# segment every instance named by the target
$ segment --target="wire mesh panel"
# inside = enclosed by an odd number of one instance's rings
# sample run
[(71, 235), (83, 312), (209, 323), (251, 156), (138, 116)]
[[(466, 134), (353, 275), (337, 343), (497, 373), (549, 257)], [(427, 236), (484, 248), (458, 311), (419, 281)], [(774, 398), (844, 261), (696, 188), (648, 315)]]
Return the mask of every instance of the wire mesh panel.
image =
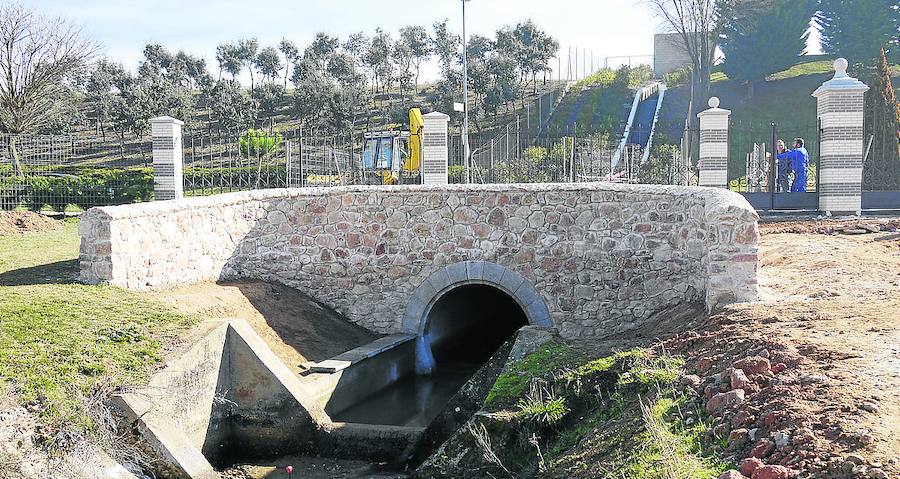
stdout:
[(73, 135), (22, 135), (0, 134), (0, 210), (20, 209), (64, 211), (80, 211), (91, 207), (131, 203), (150, 200), (153, 194), (152, 163), (152, 150), (149, 138), (100, 137)]

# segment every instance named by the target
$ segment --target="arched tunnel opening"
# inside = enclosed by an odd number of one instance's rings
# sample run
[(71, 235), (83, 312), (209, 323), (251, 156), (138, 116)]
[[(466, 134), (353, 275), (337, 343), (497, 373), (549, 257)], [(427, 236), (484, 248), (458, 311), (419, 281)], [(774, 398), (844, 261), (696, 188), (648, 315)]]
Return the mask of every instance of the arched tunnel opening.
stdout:
[[(435, 302), (423, 317), (424, 326), (414, 345), (409, 343), (410, 349), (397, 349), (375, 356), (369, 360), (394, 374), (394, 380), (387, 386), (375, 391), (359, 391), (354, 400), (330, 403), (325, 409), (335, 421), (425, 427), (438, 415), (457, 392), (522, 327), (529, 323), (525, 312), (511, 296), (496, 287), (477, 284), (467, 284), (448, 291)], [(415, 367), (402, 365), (415, 360)]]
[(469, 368), (476, 368), (486, 361), (519, 329), (528, 323), (526, 314), (514, 299), (500, 289), (487, 285), (473, 284), (458, 287), (444, 294), (432, 307), (425, 320), (424, 340), (431, 350), (434, 370)]

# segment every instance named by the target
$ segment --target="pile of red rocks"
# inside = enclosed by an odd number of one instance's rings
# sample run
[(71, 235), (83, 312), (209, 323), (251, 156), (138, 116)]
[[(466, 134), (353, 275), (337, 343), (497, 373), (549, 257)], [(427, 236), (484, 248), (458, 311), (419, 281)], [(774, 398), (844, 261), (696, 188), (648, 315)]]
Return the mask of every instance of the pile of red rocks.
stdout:
[[(683, 388), (692, 390), (698, 395), (713, 426), (709, 433), (709, 442), (714, 443), (727, 437), (727, 446), (720, 453), (727, 462), (740, 465), (722, 474), (721, 479), (779, 479), (810, 477), (810, 470), (829, 471), (825, 477), (852, 477), (880, 479), (889, 477), (877, 467), (867, 467), (859, 457), (854, 463), (852, 456), (840, 463), (823, 463), (817, 448), (821, 441), (844, 436), (843, 431), (827, 429), (815, 432), (811, 417), (805, 417), (792, 408), (792, 403), (830, 381), (827, 376), (804, 373), (800, 367), (802, 358), (794, 349), (775, 342), (766, 342), (762, 349), (745, 343), (729, 352), (737, 353), (738, 359), (731, 361), (722, 344), (714, 351), (708, 351), (696, 361), (696, 371), (705, 376), (687, 375), (679, 380)], [(694, 343), (698, 338), (683, 338), (689, 344)], [(865, 438), (858, 438), (858, 444), (865, 445)]]
[[(706, 401), (706, 413), (716, 422), (712, 432), (715, 436), (728, 438), (728, 453), (737, 453), (749, 450), (746, 459), (740, 464), (740, 471), (730, 470), (721, 476), (727, 479), (785, 479), (798, 476), (799, 471), (793, 468), (802, 458), (793, 454), (795, 441), (804, 439), (789, 431), (777, 431), (774, 427), (780, 418), (778, 412), (768, 412), (758, 416), (752, 408), (744, 407), (749, 397), (759, 394), (774, 383), (777, 375), (788, 369), (788, 365), (779, 359), (773, 364), (768, 350), (762, 350), (753, 355), (747, 356), (735, 361), (721, 372), (707, 376), (701, 383), (703, 396)], [(704, 373), (708, 373), (714, 364), (711, 358), (702, 358), (698, 363), (698, 369)], [(796, 358), (792, 358), (792, 362), (797, 363)]]

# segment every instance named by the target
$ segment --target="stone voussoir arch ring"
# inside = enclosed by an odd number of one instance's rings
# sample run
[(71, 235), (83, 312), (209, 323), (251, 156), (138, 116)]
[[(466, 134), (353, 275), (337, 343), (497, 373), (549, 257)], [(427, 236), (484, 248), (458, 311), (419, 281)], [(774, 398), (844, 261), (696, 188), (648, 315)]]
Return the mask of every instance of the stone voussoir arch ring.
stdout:
[(428, 317), (432, 307), (446, 294), (460, 286), (469, 285), (484, 285), (493, 287), (505, 293), (517, 303), (525, 314), (529, 325), (551, 327), (553, 323), (549, 310), (543, 298), (530, 282), (517, 273), (495, 263), (482, 261), (466, 261), (449, 265), (432, 273), (415, 291), (407, 304), (401, 324), (402, 330), (406, 333), (421, 336), (426, 332)]

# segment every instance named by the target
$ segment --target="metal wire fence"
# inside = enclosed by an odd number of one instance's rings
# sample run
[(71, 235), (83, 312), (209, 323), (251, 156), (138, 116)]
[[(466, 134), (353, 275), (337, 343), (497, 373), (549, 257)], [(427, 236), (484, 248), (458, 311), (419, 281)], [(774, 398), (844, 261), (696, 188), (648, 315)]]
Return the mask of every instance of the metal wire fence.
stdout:
[[(451, 136), (448, 182), (455, 183), (545, 183), (603, 181), (639, 183), (687, 184), (693, 176), (688, 150), (681, 145), (659, 143), (648, 156), (639, 145), (620, 146), (617, 136), (601, 133), (561, 135), (542, 134), (540, 124), (530, 125), (521, 121), (503, 127), (497, 135), (473, 135), (470, 140), (472, 166), (466, 170), (461, 138), (457, 135)], [(0, 209), (28, 208), (35, 210), (77, 211), (92, 207), (146, 201), (153, 199), (152, 145), (149, 138), (121, 140), (78, 136), (0, 135)], [(347, 133), (297, 129), (261, 131), (194, 130), (185, 132), (183, 142), (183, 187), (186, 196), (208, 195), (245, 190), (293, 187), (323, 187), (372, 183), (373, 176), (362, 170), (362, 139)]]
[[(545, 132), (533, 137), (521, 127), (521, 123), (514, 123), (501, 130), (500, 134), (492, 137), (470, 136), (471, 164), (467, 175), (462, 138), (451, 135), (449, 176), (452, 183), (536, 183), (607, 181), (614, 182), (683, 185), (696, 184), (695, 164), (690, 155), (692, 138), (696, 141), (697, 132), (687, 129), (682, 132), (683, 139), (666, 139), (655, 144), (646, 152), (647, 145), (626, 143), (622, 145), (618, 136), (603, 132), (593, 132), (579, 135), (576, 128), (568, 135), (550, 135)], [(641, 129), (639, 137), (650, 138), (650, 127), (640, 126), (632, 129), (632, 133)]]
[(0, 210), (27, 209), (35, 210), (76, 211), (96, 206), (123, 204), (149, 200), (152, 196), (152, 149), (149, 137), (133, 138), (103, 138), (72, 135), (50, 135), (0, 134)]
[(245, 190), (294, 187), (319, 187), (358, 184), (361, 179), (361, 156), (349, 135), (316, 131), (306, 132), (299, 129), (284, 131), (233, 131), (205, 130), (188, 133), (185, 137), (184, 166), (184, 189), (186, 195), (206, 195)]

